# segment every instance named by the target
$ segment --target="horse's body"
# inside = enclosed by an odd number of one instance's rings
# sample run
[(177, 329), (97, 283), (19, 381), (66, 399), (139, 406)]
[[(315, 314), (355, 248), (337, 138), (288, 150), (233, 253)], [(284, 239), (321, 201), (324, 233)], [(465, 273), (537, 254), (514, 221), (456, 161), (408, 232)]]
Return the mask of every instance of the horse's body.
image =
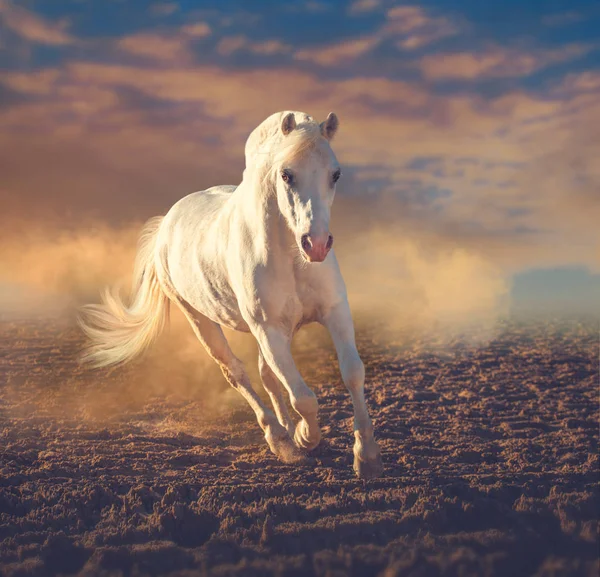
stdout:
[[(165, 217), (150, 220), (142, 235), (134, 275), (133, 302), (129, 308), (108, 291), (103, 305), (86, 306), (87, 318), (81, 324), (93, 342), (88, 356), (97, 366), (124, 363), (147, 347), (158, 334), (166, 319), (169, 301), (177, 303), (211, 356), (219, 363), (227, 379), (250, 403), (272, 451), (286, 462), (302, 459), (301, 449), (313, 449), (320, 440), (315, 394), (305, 384), (294, 363), (290, 349), (291, 339), (302, 325), (316, 321), (328, 327), (338, 354), (343, 379), (351, 394), (355, 410), (355, 469), (362, 478), (381, 474), (381, 462), (364, 399), (364, 368), (356, 350), (353, 327), (344, 282), (331, 246), (333, 240), (329, 232), (329, 212), (340, 170), (329, 143), (337, 128), (337, 118), (332, 114), (320, 126), (304, 113), (273, 114), (250, 135), (246, 147), (246, 169), (240, 186), (222, 186), (191, 194), (175, 204)], [(276, 415), (271, 412), (254, 391), (243, 366), (230, 349), (221, 327), (252, 333), (259, 343), (259, 365), (262, 381), (271, 398)], [(287, 389), (292, 406), (302, 419), (295, 428), (282, 396)]]
[[(267, 225), (272, 229), (260, 240), (250, 218), (239, 218), (238, 204), (246, 202), (250, 193), (242, 187), (219, 186), (189, 195), (174, 205), (163, 221), (156, 242), (159, 252), (164, 251), (172, 285), (176, 292), (192, 307), (220, 325), (237, 331), (251, 332), (241, 308), (249, 312), (261, 306), (263, 314), (279, 318), (278, 322), (292, 336), (303, 324), (322, 320), (321, 309), (327, 302), (334, 304), (345, 297), (345, 288), (334, 253), (317, 266), (308, 266), (298, 258), (297, 251), (289, 251), (293, 242), (284, 220), (275, 215)], [(241, 259), (240, 255), (251, 245), (256, 258)], [(196, 231), (184, 236), (181, 231)], [(257, 295), (262, 304), (256, 302)]]

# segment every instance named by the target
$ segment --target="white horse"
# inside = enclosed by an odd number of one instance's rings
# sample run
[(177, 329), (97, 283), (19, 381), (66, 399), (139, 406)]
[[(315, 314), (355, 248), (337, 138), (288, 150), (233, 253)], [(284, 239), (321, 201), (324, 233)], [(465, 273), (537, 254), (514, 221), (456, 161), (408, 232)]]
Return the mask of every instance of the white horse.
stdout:
[[(82, 310), (81, 326), (92, 341), (84, 358), (99, 367), (127, 362), (151, 344), (167, 321), (169, 301), (174, 302), (186, 316), (199, 340), (219, 365), (229, 383), (242, 394), (252, 408), (272, 452), (284, 462), (297, 462), (304, 458), (304, 451), (316, 447), (322, 437), (317, 418), (318, 401), (297, 370), (291, 352), (291, 339), (302, 325), (316, 321), (328, 328), (338, 355), (342, 377), (354, 405), (354, 469), (360, 478), (380, 476), (383, 466), (364, 398), (364, 367), (356, 348), (354, 329), (342, 275), (332, 248), (333, 238), (329, 231), (330, 210), (341, 171), (329, 143), (338, 129), (338, 119), (332, 112), (320, 125), (304, 112), (280, 112), (269, 117), (250, 134), (245, 147), (246, 166), (240, 186), (219, 186), (184, 197), (163, 217), (152, 218), (145, 226), (138, 246), (130, 307), (125, 305), (117, 294), (106, 289), (102, 305), (88, 305)], [(221, 327), (252, 333), (259, 345), (259, 366), (262, 382), (271, 399), (275, 414), (267, 407), (253, 389), (242, 362), (232, 353)], [(283, 397), (284, 388), (301, 420), (294, 426)]]

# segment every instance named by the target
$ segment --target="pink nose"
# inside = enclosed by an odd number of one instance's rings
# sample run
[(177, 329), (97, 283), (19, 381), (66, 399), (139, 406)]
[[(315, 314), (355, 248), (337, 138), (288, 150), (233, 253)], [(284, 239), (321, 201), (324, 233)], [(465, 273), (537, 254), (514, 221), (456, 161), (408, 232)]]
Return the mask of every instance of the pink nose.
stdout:
[(333, 236), (329, 234), (316, 237), (305, 233), (301, 238), (301, 245), (304, 252), (310, 262), (320, 262), (324, 261), (333, 244)]

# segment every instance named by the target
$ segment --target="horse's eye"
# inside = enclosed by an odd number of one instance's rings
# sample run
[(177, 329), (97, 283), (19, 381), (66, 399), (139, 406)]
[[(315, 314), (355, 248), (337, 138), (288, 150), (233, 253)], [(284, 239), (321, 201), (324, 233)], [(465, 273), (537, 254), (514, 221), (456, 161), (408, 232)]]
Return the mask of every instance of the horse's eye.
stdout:
[(341, 176), (341, 170), (338, 169), (333, 173), (332, 178), (332, 179), (335, 184), (339, 179)]
[(293, 176), (289, 171), (285, 170), (281, 172), (281, 177), (284, 182), (288, 184), (291, 184), (293, 180)]

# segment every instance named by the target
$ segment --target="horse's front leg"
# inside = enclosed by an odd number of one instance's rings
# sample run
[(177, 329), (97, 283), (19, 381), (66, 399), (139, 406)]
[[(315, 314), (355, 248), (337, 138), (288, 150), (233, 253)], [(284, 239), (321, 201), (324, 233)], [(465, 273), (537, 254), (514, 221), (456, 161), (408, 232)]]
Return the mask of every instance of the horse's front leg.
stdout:
[(354, 454), (354, 469), (358, 476), (366, 479), (380, 476), (383, 471), (383, 466), (378, 445), (374, 438), (372, 423), (367, 408), (364, 395), (364, 383), (365, 375), (364, 366), (356, 349), (354, 327), (348, 303), (344, 300), (329, 311), (322, 321), (330, 333), (336, 349), (343, 381), (350, 393), (354, 409), (354, 433), (355, 437)]
[(226, 379), (246, 400), (255, 413), (259, 424), (265, 434), (265, 438), (272, 452), (283, 461), (287, 463), (299, 462), (305, 457), (298, 449), (283, 426), (279, 423), (272, 411), (265, 406), (260, 398), (254, 390), (243, 364), (234, 354), (220, 326), (195, 310), (180, 297), (174, 300), (190, 323), (196, 335), (209, 354), (219, 365)]
[(318, 405), (316, 397), (303, 380), (296, 366), (291, 353), (291, 339), (284, 332), (277, 328), (260, 326), (252, 330), (259, 344), (263, 357), (275, 375), (286, 388), (290, 397), (291, 405), (301, 418), (296, 427), (294, 440), (299, 447), (310, 450), (317, 446), (321, 438), (321, 434), (317, 419)]

